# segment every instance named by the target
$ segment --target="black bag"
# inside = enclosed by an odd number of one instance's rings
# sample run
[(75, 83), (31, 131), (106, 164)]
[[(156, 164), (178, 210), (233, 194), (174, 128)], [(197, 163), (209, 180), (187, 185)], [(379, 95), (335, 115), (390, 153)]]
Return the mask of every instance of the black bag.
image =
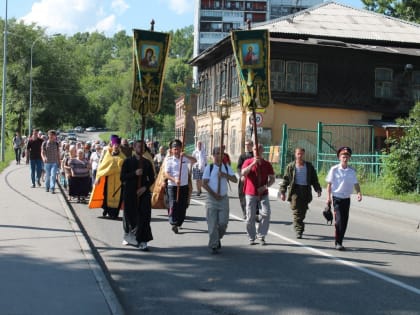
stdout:
[(326, 206), (323, 212), (323, 215), (326, 220), (327, 220), (327, 224), (330, 223), (328, 224), (332, 225), (333, 218), (333, 214), (331, 210), (331, 202), (329, 202)]

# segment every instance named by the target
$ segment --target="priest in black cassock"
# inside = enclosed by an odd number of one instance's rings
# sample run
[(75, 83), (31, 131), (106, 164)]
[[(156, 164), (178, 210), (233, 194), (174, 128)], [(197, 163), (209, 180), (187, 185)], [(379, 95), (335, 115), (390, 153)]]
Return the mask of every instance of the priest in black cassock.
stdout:
[(121, 172), (121, 179), (123, 192), (124, 211), (123, 224), (124, 232), (123, 245), (132, 245), (137, 246), (144, 251), (148, 251), (148, 242), (153, 239), (150, 223), (151, 219), (151, 193), (150, 188), (153, 184), (155, 180), (155, 176), (152, 163), (148, 159), (141, 157), (142, 151), (144, 154), (144, 142), (138, 140), (134, 145), (135, 155), (124, 160)]

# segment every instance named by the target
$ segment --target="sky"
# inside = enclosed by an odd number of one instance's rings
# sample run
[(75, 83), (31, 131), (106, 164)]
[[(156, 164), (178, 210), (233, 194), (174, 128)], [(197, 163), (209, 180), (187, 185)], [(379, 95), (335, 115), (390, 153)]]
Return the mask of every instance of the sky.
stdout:
[[(92, 32), (97, 31), (103, 33), (107, 36), (111, 36), (124, 29), (128, 35), (132, 35), (132, 29), (150, 29), (150, 20), (155, 19), (155, 31), (163, 32), (180, 29), (193, 24), (195, 0), (66, 0), (8, 0), (8, 18), (14, 18), (24, 21), (26, 25), (34, 22), (42, 27), (46, 28), (47, 34), (61, 33), (70, 36), (78, 32)], [(339, 2), (357, 8), (362, 8), (362, 0), (335, 0)], [(6, 14), (6, 0), (0, 0), (0, 15), (3, 20)]]

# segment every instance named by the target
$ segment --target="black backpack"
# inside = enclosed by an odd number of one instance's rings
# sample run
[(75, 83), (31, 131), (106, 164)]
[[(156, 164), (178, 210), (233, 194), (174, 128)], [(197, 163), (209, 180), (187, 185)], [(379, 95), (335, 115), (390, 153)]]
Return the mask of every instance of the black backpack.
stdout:
[[(211, 175), (214, 165), (212, 162), (210, 165), (210, 171), (209, 176)], [(226, 164), (225, 163), (221, 163), (225, 166), (226, 172), (227, 175), (228, 173), (228, 168)], [(230, 189), (231, 189), (229, 180), (228, 179), (227, 183)]]

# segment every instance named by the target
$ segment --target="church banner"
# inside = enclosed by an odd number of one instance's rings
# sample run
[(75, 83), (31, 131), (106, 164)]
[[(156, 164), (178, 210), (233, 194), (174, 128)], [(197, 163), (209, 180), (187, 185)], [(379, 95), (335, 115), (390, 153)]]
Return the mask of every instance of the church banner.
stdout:
[(234, 55), (236, 59), (238, 75), (240, 84), (240, 91), (242, 102), (242, 106), (251, 110), (253, 109), (269, 107), (270, 101), (270, 70), (269, 66), (270, 58), (270, 53), (269, 30), (248, 30), (246, 31), (236, 31), (232, 32), (231, 39)]
[(131, 107), (142, 115), (149, 114), (154, 114), (159, 112), (163, 85), (163, 80), (165, 65), (169, 49), (170, 37), (169, 33), (163, 33), (151, 31), (139, 30), (134, 29), (133, 42), (133, 61), (134, 75), (132, 101)]

